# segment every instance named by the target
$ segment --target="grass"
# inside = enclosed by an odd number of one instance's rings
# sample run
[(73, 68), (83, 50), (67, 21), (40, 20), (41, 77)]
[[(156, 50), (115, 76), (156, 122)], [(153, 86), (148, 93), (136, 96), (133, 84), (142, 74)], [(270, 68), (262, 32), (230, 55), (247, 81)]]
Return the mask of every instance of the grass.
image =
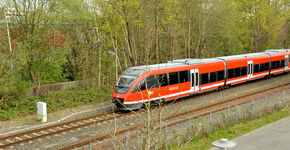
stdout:
[(250, 132), (261, 127), (281, 119), (285, 117), (289, 116), (290, 113), (289, 108), (284, 108), (264, 116), (260, 118), (249, 120), (240, 121), (240, 123), (232, 125), (233, 126), (227, 126), (218, 130), (210, 134), (206, 134), (200, 137), (197, 137), (193, 140), (186, 144), (181, 145), (181, 146), (174, 145), (170, 148), (173, 149), (182, 149), (187, 150), (191, 149), (206, 150), (212, 147), (211, 143), (222, 138), (226, 138), (230, 140)]
[(36, 114), (37, 109), (36, 107), (36, 103), (41, 101), (47, 103), (47, 109), (48, 113), (75, 107), (80, 106), (91, 104), (100, 103), (105, 101), (111, 98), (111, 88), (103, 88), (102, 90), (88, 87), (74, 87), (69, 89), (53, 92), (49, 92), (43, 95), (44, 96), (39, 96), (31, 97), (27, 99), (8, 99), (4, 101), (0, 101), (0, 121), (10, 120), (14, 118), (26, 116), (30, 114)]

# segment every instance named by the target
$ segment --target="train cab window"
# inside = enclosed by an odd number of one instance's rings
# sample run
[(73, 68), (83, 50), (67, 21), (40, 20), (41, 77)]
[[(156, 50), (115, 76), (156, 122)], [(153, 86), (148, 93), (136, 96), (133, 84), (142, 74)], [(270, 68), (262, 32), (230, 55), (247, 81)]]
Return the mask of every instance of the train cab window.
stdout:
[(115, 90), (116, 93), (122, 93), (120, 94), (126, 93), (134, 82), (135, 82), (136, 78), (135, 76), (127, 75), (122, 75), (119, 79), (116, 85)]
[(234, 69), (229, 69), (228, 72), (228, 76), (229, 80), (230, 78), (234, 78), (235, 74), (234, 73)]
[(239, 68), (235, 68), (235, 77), (240, 77), (241, 75), (241, 69)]
[(261, 64), (260, 65), (260, 72), (266, 71), (265, 70), (265, 63)]
[(224, 80), (224, 70), (220, 71), (218, 71), (218, 81)]
[(180, 83), (187, 82), (189, 81), (189, 76), (188, 78), (189, 72), (190, 71), (181, 71), (180, 73), (179, 71)]
[(169, 73), (169, 85), (178, 84), (179, 83), (178, 72), (171, 72), (173, 73)]
[(210, 75), (210, 83), (218, 81), (217, 80), (217, 72), (211, 72)]
[(203, 73), (205, 74), (201, 74), (200, 77), (201, 78), (200, 81), (201, 82), (200, 85), (209, 83), (208, 73)]
[(257, 65), (254, 65), (254, 73), (256, 73), (260, 72), (259, 67), (260, 69), (259, 64), (255, 64)]
[(247, 67), (241, 67), (241, 76), (243, 76), (247, 75)]

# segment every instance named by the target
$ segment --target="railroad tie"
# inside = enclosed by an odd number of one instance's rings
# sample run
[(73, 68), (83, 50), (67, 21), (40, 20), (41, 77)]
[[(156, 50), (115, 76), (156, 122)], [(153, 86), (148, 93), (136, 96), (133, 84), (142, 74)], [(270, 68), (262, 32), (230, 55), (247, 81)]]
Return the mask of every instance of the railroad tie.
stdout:
[(62, 127), (66, 128), (70, 128), (70, 126), (65, 125)]
[(23, 140), (19, 137), (15, 137), (15, 139), (19, 140)]
[[(0, 143), (0, 146), (5, 145), (2, 143)], [(1, 149), (0, 148), (0, 150), (1, 150)]]
[(24, 137), (31, 138), (31, 137), (27, 135), (23, 135), (26, 136)]
[(50, 130), (49, 131), (54, 132), (56, 131), (52, 129), (48, 129)]
[(90, 123), (92, 121), (86, 120), (83, 121), (86, 123)]
[(37, 136), (41, 136), (39, 134), (35, 133), (33, 133), (33, 135)]
[(10, 140), (11, 139), (6, 139), (5, 141), (10, 143), (14, 142)]
[(56, 127), (58, 128), (57, 129), (62, 130), (64, 129), (60, 127)]
[(97, 121), (97, 119), (88, 119), (91, 120), (93, 122)]
[(71, 124), (73, 127), (78, 126), (77, 124)]
[(42, 131), (41, 130), (42, 133), (47, 134), (48, 134), (48, 132)]
[(84, 122), (77, 122), (78, 125), (80, 125), (84, 124)]

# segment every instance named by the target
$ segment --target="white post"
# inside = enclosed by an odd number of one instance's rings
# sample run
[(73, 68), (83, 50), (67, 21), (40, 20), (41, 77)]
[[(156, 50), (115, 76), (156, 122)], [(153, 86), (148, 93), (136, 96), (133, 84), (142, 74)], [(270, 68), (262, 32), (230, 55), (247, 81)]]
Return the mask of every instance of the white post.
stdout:
[(40, 118), (42, 122), (47, 122), (47, 110), (46, 103), (42, 102), (37, 102), (37, 110), (38, 118)]

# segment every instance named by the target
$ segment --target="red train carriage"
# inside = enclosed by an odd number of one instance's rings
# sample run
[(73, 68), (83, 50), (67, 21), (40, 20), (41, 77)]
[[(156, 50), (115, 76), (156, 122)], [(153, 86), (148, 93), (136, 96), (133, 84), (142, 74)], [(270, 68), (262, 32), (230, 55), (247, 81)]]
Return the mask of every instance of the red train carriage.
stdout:
[(163, 101), (167, 101), (198, 93), (220, 88), (221, 89), (228, 86), (272, 75), (290, 71), (289, 68), (289, 60), (290, 50), (269, 50), (259, 53), (254, 53), (230, 56), (220, 57), (205, 59), (182, 59), (170, 61), (168, 63), (143, 66), (132, 67), (126, 70), (119, 78), (115, 87), (113, 95), (113, 103), (115, 103), (119, 109), (138, 109), (142, 107), (144, 103), (149, 101), (153, 103)]

